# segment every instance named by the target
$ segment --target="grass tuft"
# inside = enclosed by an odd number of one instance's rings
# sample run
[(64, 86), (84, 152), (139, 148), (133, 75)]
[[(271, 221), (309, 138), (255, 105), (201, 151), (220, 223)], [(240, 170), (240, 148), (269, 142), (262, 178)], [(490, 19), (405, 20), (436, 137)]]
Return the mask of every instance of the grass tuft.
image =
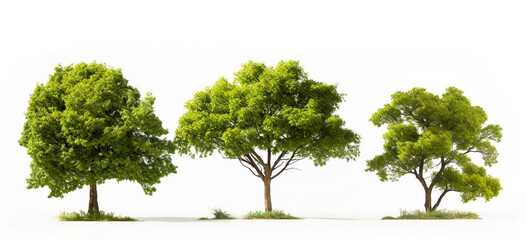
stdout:
[(106, 213), (102, 211), (101, 211), (97, 213), (89, 214), (83, 211), (79, 211), (81, 212), (73, 212), (69, 213), (63, 212), (60, 213), (59, 218), (62, 221), (137, 221), (139, 220), (126, 216), (115, 216), (114, 213)]
[(214, 208), (212, 212), (213, 218), (201, 217), (197, 219), (200, 220), (208, 220), (225, 219), (233, 219), (233, 217), (225, 211), (219, 208)]
[(419, 210), (412, 211), (404, 210), (400, 210), (400, 216), (396, 218), (391, 216), (386, 216), (382, 218), (383, 220), (402, 219), (482, 219), (476, 213), (470, 212), (466, 212), (454, 210), (438, 210), (431, 212), (426, 212)]
[(225, 211), (219, 208), (215, 208), (212, 213), (214, 217), (212, 218), (215, 219), (233, 219), (233, 217)]
[(245, 217), (245, 218), (250, 219), (300, 219), (297, 217), (292, 216), (288, 213), (285, 213), (281, 210), (272, 210), (274, 211), (267, 212), (257, 211), (253, 212), (249, 212)]

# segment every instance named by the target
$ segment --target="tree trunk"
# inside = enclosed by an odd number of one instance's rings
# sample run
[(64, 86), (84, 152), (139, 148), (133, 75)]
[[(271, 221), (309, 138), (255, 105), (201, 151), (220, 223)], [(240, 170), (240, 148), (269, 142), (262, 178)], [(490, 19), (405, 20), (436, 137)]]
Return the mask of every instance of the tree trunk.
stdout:
[(270, 177), (265, 176), (263, 180), (264, 184), (264, 190), (265, 208), (265, 212), (269, 212), (272, 211), (271, 192), (271, 181)]
[(90, 185), (90, 197), (88, 210), (88, 214), (99, 213), (99, 209), (97, 195), (97, 188), (96, 184), (92, 184), (94, 185)]
[(424, 204), (426, 212), (432, 212), (432, 188), (429, 188), (425, 190), (425, 204)]

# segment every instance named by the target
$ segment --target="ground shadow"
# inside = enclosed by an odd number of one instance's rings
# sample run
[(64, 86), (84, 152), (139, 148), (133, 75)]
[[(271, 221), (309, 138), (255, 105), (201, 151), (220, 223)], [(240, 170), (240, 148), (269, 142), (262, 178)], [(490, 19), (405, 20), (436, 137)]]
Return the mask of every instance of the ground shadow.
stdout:
[(198, 221), (196, 218), (184, 217), (137, 217), (136, 219), (146, 222), (193, 222)]
[(360, 220), (356, 218), (347, 218), (335, 217), (337, 218), (329, 217), (314, 217), (312, 218), (307, 218), (305, 219), (321, 220)]
[[(184, 217), (134, 217), (137, 219), (141, 221), (148, 222), (192, 222), (201, 221), (196, 218)], [(358, 220), (360, 219), (352, 218), (337, 218), (324, 217), (320, 218), (307, 218), (295, 219), (298, 220), (308, 219), (319, 220)], [(234, 219), (237, 220), (244, 220), (242, 219)], [(291, 219), (286, 219), (289, 220)]]

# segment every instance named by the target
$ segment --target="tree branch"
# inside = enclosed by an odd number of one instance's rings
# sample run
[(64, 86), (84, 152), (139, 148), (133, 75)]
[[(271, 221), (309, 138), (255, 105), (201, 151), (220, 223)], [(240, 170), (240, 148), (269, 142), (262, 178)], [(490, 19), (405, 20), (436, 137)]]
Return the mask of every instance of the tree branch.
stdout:
[(259, 176), (262, 180), (265, 175), (264, 175), (262, 170), (258, 167), (257, 163), (253, 160), (249, 154), (246, 155), (246, 156), (248, 160), (244, 161), (254, 168), (257, 172)]
[(261, 164), (262, 166), (266, 164), (264, 163), (263, 159), (253, 150), (255, 149), (250, 149), (251, 152), (248, 154), (252, 154), (252, 156), (254, 156), (256, 158), (257, 162)]
[(273, 179), (278, 176), (283, 172), (288, 169), (288, 167), (291, 163), (291, 162), (293, 159), (299, 148), (297, 148), (292, 154), (290, 158), (289, 159), (285, 164), (285, 165), (278, 173), (271, 177), (271, 179)]
[(450, 191), (449, 189), (445, 189), (436, 202), (437, 203), (433, 206), (432, 211), (435, 211), (438, 207), (442, 199), (446, 194), (446, 193)]
[(436, 184), (443, 172), (447, 164), (445, 164), (445, 162), (444, 157), (441, 157), (441, 167), (440, 169), (434, 177), (430, 185), (430, 188), (433, 188), (435, 184)]
[(474, 147), (475, 146), (471, 146), (468, 150), (467, 148), (467, 151), (461, 154), (465, 155), (471, 152), (471, 151)]
[[(274, 170), (276, 169), (284, 163), (281, 161), (283, 156), (288, 152), (286, 151), (282, 151), (282, 153), (278, 156), (277, 160), (273, 163), (273, 165), (271, 169)], [(279, 164), (280, 163), (282, 164)]]
[(419, 168), (418, 172), (414, 170), (416, 178), (419, 180), (425, 190), (428, 190), (428, 186), (425, 179), (423, 177), (424, 159), (420, 161)]
[(246, 161), (240, 158), (238, 160), (240, 161), (241, 165), (250, 170), (251, 173), (255, 176), (261, 178), (261, 177), (256, 174), (253, 170), (254, 169), (252, 169), (248, 166), (243, 163), (246, 162)]
[(272, 155), (271, 150), (269, 147), (267, 150), (268, 155), (267, 153), (268, 156), (267, 157), (267, 165), (270, 165)]

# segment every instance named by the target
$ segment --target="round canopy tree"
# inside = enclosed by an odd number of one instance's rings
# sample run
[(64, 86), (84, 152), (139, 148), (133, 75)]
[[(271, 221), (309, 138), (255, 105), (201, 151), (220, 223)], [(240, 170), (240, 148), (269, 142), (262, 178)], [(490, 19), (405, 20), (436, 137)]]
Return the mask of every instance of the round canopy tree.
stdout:
[(331, 158), (344, 158), (348, 160), (354, 159), (358, 154), (359, 135), (344, 127), (344, 121), (334, 113), (343, 99), (343, 95), (338, 93), (335, 85), (325, 84), (308, 79), (307, 75), (297, 61), (279, 62), (275, 68), (250, 61), (236, 73), (234, 82), (230, 83), (224, 78), (220, 78), (215, 85), (198, 92), (185, 105), (187, 111), (179, 120), (179, 125), (175, 133), (176, 148), (180, 154), (187, 154), (193, 157), (197, 154), (201, 157), (209, 156), (216, 150), (226, 158), (237, 160), (255, 176), (261, 179), (264, 184), (265, 211), (272, 211), (271, 196), (271, 180), (288, 170), (299, 160), (311, 158), (316, 166), (322, 166)]
[[(500, 142), (502, 135), (502, 128), (498, 125), (491, 124), (484, 126), (488, 116), (480, 106), (472, 106), (461, 90), (450, 86), (441, 97), (427, 92), (422, 88), (415, 88), (407, 92), (397, 92), (392, 95), (392, 103), (385, 105), (374, 114), (370, 120), (375, 126), (387, 125), (388, 131), (384, 135), (384, 153), (367, 162), (367, 171), (375, 171), (382, 181), (392, 180), (397, 181), (401, 176), (408, 175), (415, 176), (422, 186), (425, 193), (425, 202), (424, 207), (427, 212), (435, 211), (443, 198), (448, 192), (459, 192), (464, 203), (477, 198), (483, 198), (487, 201), (498, 195), (502, 188), (498, 179), (487, 175), (485, 167), (479, 166), (472, 161), (471, 156), (476, 154), (480, 155), (484, 165), (490, 167), (497, 162), (498, 152), (491, 142)], [(432, 189), (438, 189), (441, 193), (435, 203), (432, 202)]]
[(30, 176), (27, 180), (29, 188), (48, 187), (51, 191), (48, 197), (63, 197), (64, 194), (86, 186), (90, 186), (90, 197), (88, 213), (94, 213), (99, 211), (96, 186), (110, 179), (135, 181), (141, 185), (145, 193), (150, 195), (156, 190), (153, 185), (160, 182), (160, 178), (176, 172), (176, 167), (172, 164), (170, 153), (175, 151), (172, 141), (159, 137), (168, 133), (155, 113), (153, 106), (155, 99), (149, 92), (142, 100), (138, 90), (128, 84), (120, 69), (114, 69), (105, 65), (94, 62), (90, 64), (82, 63), (65, 67), (58, 65), (46, 84), (38, 84), (30, 98), (20, 144), (27, 148), (27, 152), (32, 159)]

